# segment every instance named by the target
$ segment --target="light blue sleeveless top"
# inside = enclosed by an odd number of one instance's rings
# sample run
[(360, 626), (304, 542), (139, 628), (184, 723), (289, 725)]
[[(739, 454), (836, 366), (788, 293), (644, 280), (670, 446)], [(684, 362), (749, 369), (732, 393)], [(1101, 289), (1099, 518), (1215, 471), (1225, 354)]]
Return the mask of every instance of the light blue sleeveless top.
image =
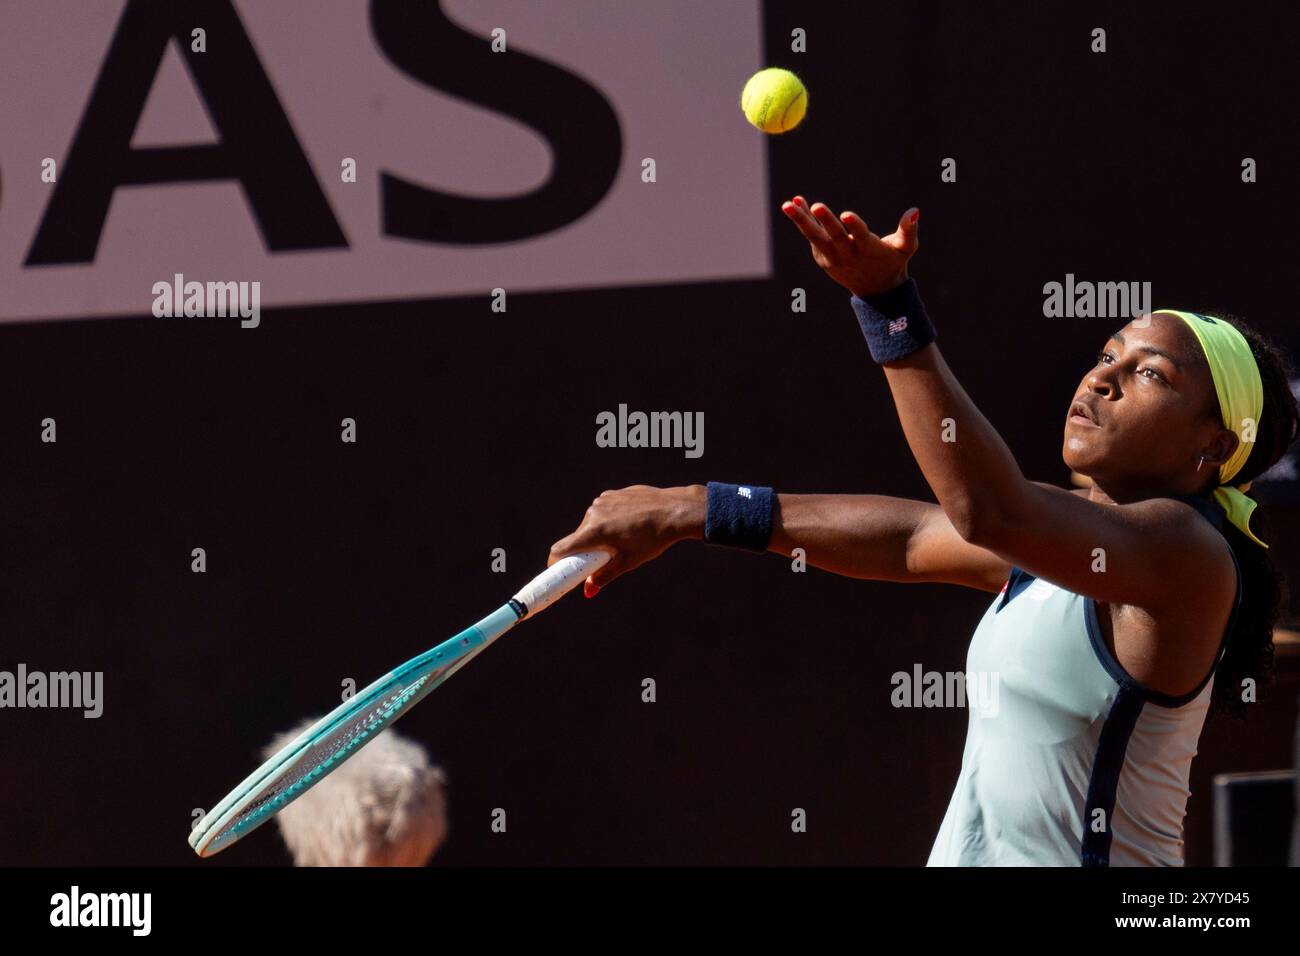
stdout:
[[(967, 654), (967, 681), (973, 685), (977, 675), (997, 675), (984, 684), (997, 690), (972, 703), (960, 775), (927, 864), (933, 866), (1182, 866), (1183, 828), (1191, 764), (1211, 699), (1214, 672), (1235, 622), (1241, 599), (1241, 571), (1237, 566), (1237, 594), (1215, 666), (1190, 693), (1176, 698), (1148, 689), (1127, 674), (1107, 648), (1099, 626), (1095, 601), (1015, 568), (977, 626)], [(1206, 497), (1174, 495), (1194, 507), (1222, 531), (1224, 512)]]

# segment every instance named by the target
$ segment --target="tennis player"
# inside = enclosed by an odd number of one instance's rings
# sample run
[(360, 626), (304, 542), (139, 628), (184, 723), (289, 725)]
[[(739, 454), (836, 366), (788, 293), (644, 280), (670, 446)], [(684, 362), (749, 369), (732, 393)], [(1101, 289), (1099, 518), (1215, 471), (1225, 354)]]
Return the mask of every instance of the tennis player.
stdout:
[[(1064, 418), (1063, 462), (1092, 485), (1071, 491), (1026, 479), (1004, 441), (967, 395), (945, 362), (907, 264), (918, 247), (918, 210), (908, 210), (892, 235), (874, 236), (859, 216), (795, 198), (781, 209), (809, 242), (815, 262), (846, 289), (872, 357), (883, 369), (908, 442), (938, 504), (872, 495), (776, 494), (771, 488), (718, 482), (679, 488), (636, 486), (600, 494), (576, 530), (552, 547), (551, 561), (573, 551), (603, 546), (613, 558), (586, 582), (586, 596), (685, 539), (788, 555), (798, 546), (813, 566), (850, 577), (903, 582), (947, 582), (996, 593), (969, 644), (966, 672), (997, 675), (997, 709), (971, 709), (960, 775), (930, 855), (929, 865), (1175, 866), (1184, 863), (1183, 828), (1191, 764), (1208, 711), (1241, 714), (1270, 673), (1280, 587), (1248, 485), (1282, 456), (1300, 427), (1286, 356), (1245, 325), (1213, 314), (1160, 310), (1134, 319), (1110, 335), (1078, 386)], [(1040, 361), (1031, 332), (1005, 352), (1002, 374), (1012, 386), (1021, 362)]]

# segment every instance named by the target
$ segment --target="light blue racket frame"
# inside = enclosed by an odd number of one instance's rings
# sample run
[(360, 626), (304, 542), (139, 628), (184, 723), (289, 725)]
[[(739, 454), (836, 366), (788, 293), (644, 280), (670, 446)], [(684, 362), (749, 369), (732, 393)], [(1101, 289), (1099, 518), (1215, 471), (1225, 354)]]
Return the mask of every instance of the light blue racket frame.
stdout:
[(610, 557), (604, 550), (568, 555), (539, 575), (506, 604), (467, 629), (386, 674), (343, 703), (284, 746), (226, 796), (192, 828), (188, 842), (200, 857), (213, 856), (260, 826), (326, 776), (516, 624), (544, 609), (604, 564)]

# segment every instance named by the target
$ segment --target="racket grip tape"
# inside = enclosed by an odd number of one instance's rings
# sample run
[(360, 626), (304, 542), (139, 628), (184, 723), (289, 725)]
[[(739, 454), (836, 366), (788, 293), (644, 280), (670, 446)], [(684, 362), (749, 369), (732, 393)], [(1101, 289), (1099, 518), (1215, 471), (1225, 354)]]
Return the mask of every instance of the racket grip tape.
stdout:
[(537, 576), (513, 596), (512, 600), (522, 605), (525, 610), (522, 620), (541, 611), (567, 593), (608, 562), (610, 556), (608, 552), (600, 550), (571, 554), (561, 559)]

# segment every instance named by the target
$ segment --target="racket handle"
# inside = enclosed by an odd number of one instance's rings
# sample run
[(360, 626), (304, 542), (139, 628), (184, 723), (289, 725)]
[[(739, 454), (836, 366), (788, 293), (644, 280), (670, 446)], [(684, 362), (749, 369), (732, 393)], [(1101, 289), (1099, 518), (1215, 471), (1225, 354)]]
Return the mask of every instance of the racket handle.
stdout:
[(553, 564), (514, 595), (513, 600), (520, 602), (526, 609), (526, 614), (520, 620), (530, 617), (549, 606), (609, 561), (610, 554), (602, 549), (571, 554)]

